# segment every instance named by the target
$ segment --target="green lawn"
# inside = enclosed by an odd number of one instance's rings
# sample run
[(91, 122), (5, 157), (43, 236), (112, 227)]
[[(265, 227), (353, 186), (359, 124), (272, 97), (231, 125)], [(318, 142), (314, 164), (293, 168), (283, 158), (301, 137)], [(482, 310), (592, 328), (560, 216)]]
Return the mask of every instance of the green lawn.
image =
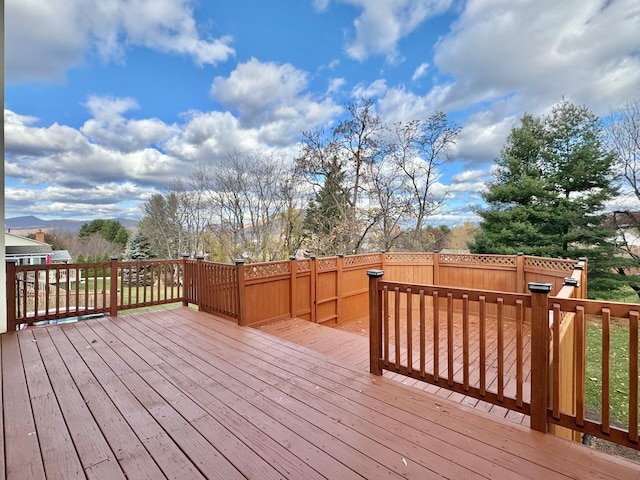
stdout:
[[(610, 329), (610, 416), (612, 424), (626, 426), (628, 421), (629, 405), (629, 332), (628, 324), (612, 321)], [(602, 377), (602, 324), (600, 318), (590, 318), (587, 327), (586, 378), (586, 405), (590, 416), (600, 420)]]
[[(160, 292), (158, 292), (157, 286), (142, 286), (136, 287), (134, 284), (131, 289), (125, 286), (120, 292), (121, 304), (126, 305), (136, 302), (136, 297), (138, 302), (142, 303), (144, 298), (149, 302), (153, 296), (154, 300), (164, 300), (164, 287), (160, 287)], [(96, 291), (101, 292), (105, 289), (108, 293), (110, 289), (110, 278), (89, 278), (79, 284), (79, 291), (83, 293), (86, 289), (91, 292)], [(167, 285), (167, 294), (171, 299), (171, 286)], [(71, 290), (75, 292), (75, 284), (71, 284)], [(152, 307), (145, 307), (145, 309), (151, 309), (158, 308), (158, 306)], [(180, 294), (174, 289), (174, 296)], [(64, 288), (63, 284), (60, 288)], [(146, 289), (146, 298), (145, 296)]]

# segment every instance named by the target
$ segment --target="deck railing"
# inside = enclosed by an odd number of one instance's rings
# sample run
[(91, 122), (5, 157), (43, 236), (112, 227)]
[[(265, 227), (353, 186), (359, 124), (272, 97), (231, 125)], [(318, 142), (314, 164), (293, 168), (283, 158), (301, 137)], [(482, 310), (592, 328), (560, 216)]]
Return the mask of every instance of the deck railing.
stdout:
[[(576, 298), (549, 297), (548, 308), (551, 313), (551, 343), (549, 359), (550, 373), (550, 396), (547, 421), (551, 424), (612, 441), (638, 450), (638, 361), (638, 326), (640, 315), (640, 305), (595, 301)], [(611, 412), (611, 395), (621, 395), (627, 398), (627, 412)], [(590, 366), (586, 356), (587, 350), (601, 352)], [(591, 398), (595, 397), (596, 404), (587, 405), (587, 381), (591, 384)], [(614, 330), (622, 340), (616, 349), (612, 345), (612, 334)], [(619, 385), (614, 392), (613, 383)], [(588, 328), (593, 334), (587, 335)]]
[[(526, 414), (530, 414), (530, 393), (524, 367), (529, 362), (531, 353), (529, 322), (525, 322), (525, 312), (531, 308), (531, 295), (454, 288), (429, 285), (415, 285), (379, 280), (382, 271), (371, 271), (372, 314), (370, 318), (371, 372), (377, 374), (387, 370), (399, 373)], [(489, 314), (489, 306), (493, 307), (495, 314)], [(512, 316), (507, 314), (507, 307), (511, 307)]]
[[(638, 450), (638, 325), (640, 317), (640, 305), (586, 300), (586, 260), (573, 265), (570, 276), (565, 277), (560, 288), (549, 282), (528, 282), (528, 293), (511, 293), (389, 281), (383, 270), (369, 270), (370, 338), (370, 372), (380, 375), (386, 369), (497, 405), (529, 415), (532, 428), (579, 440), (582, 434), (589, 434)], [(610, 411), (613, 375), (625, 377), (623, 394), (627, 397), (628, 411), (612, 420)], [(601, 348), (599, 364), (589, 366), (600, 370), (596, 378), (587, 377), (586, 350)], [(587, 405), (586, 382), (599, 381), (600, 408)], [(610, 344), (612, 325), (624, 332), (626, 349), (615, 351)], [(587, 322), (600, 326), (598, 338), (587, 337)]]
[[(385, 279), (457, 287), (524, 292), (527, 281), (549, 281), (559, 289), (573, 262), (567, 260), (517, 256), (447, 254), (442, 253), (394, 252), (300, 259), (244, 265), (241, 261), (231, 265), (188, 259), (135, 262), (120, 262), (113, 258), (110, 262), (56, 265), (19, 266), (7, 261), (8, 328), (13, 329), (19, 324), (59, 319), (96, 313), (115, 315), (122, 310), (179, 302), (199, 305), (200, 309), (236, 320), (239, 324), (256, 325), (284, 318), (297, 317), (318, 323), (333, 324), (367, 316), (368, 302), (367, 269), (384, 268), (387, 272)], [(493, 306), (489, 305), (489, 313), (493, 313)]]

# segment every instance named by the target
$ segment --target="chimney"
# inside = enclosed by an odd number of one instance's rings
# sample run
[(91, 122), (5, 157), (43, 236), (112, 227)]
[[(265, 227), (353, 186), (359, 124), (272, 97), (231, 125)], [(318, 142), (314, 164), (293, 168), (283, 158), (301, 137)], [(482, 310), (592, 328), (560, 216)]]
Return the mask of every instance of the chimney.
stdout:
[(35, 235), (37, 241), (44, 243), (45, 241), (45, 233), (40, 230), (39, 230)]

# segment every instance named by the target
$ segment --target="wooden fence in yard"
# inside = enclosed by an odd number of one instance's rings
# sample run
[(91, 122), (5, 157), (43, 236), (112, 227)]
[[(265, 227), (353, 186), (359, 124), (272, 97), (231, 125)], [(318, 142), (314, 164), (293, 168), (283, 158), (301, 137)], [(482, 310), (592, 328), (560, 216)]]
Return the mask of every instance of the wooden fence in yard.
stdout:
[[(366, 272), (371, 269), (385, 269), (388, 280), (469, 288), (524, 292), (527, 283), (533, 281), (552, 282), (555, 292), (561, 288), (563, 278), (571, 273), (575, 261), (518, 256), (445, 254), (436, 253), (383, 253), (299, 259), (245, 265), (241, 260), (232, 265), (187, 259), (135, 262), (121, 262), (114, 259), (109, 262), (84, 264), (20, 266), (7, 262), (7, 279), (9, 330), (19, 324), (64, 318), (87, 312), (117, 315), (117, 311), (177, 302), (197, 304), (202, 310), (224, 316), (244, 325), (257, 325), (285, 318), (297, 317), (317, 323), (330, 324), (366, 316), (368, 311), (368, 286)], [(31, 291), (37, 292), (33, 305), (28, 299)], [(456, 311), (461, 308), (457, 300), (454, 304)], [(490, 314), (495, 314), (492, 306), (488, 306)], [(509, 310), (506, 315), (513, 316), (513, 311)]]

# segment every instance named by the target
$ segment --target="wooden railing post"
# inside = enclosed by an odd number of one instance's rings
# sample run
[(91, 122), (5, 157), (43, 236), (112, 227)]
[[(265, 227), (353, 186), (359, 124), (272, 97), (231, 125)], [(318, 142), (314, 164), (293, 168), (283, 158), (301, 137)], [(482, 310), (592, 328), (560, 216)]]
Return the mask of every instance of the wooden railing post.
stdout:
[[(182, 256), (181, 269), (182, 267), (182, 275), (180, 275), (180, 271), (177, 272), (178, 278), (178, 288), (182, 287), (182, 305), (186, 307), (189, 305), (188, 298), (188, 287), (189, 283), (186, 277), (187, 265), (187, 261), (190, 255), (187, 253), (183, 253)], [(180, 278), (182, 278), (182, 282), (180, 282)], [(175, 277), (173, 280), (175, 281)]]
[(344, 291), (343, 283), (342, 279), (344, 266), (344, 254), (337, 254), (337, 264), (336, 287), (336, 294), (337, 298), (336, 303), (336, 308), (337, 322), (340, 322), (342, 318), (342, 310)]
[(290, 318), (296, 318), (296, 303), (295, 301), (297, 293), (296, 285), (297, 281), (297, 262), (296, 257), (293, 255), (289, 257), (290, 265), (290, 293), (290, 303), (289, 308), (290, 314)]
[(518, 252), (515, 259), (516, 261), (516, 293), (525, 293), (525, 283), (524, 260), (524, 252)]
[(237, 286), (238, 290), (237, 295), (237, 304), (236, 306), (238, 318), (238, 325), (242, 326), (246, 325), (246, 320), (244, 312), (245, 308), (245, 270), (245, 259), (233, 259), (236, 266), (237, 280)]
[(204, 255), (196, 255), (196, 269), (194, 285), (194, 290), (196, 302), (198, 306), (198, 310), (202, 312), (202, 305), (204, 300), (204, 296), (202, 292), (201, 293), (201, 288), (204, 283), (202, 276), (204, 274), (203, 272), (202, 263), (204, 259)]
[(588, 280), (587, 276), (588, 266), (588, 261), (587, 257), (580, 257), (579, 262), (577, 268), (582, 270), (582, 273), (580, 283), (581, 288), (580, 293), (580, 298), (585, 299), (587, 298), (588, 290), (587, 292), (588, 286)]
[(17, 300), (16, 295), (16, 259), (6, 259), (6, 294), (7, 300), (6, 309), (7, 313), (6, 324), (0, 326), (0, 333), (3, 333), (7, 331), (15, 331), (17, 325), (16, 304)]
[(377, 375), (382, 375), (382, 370), (379, 364), (379, 360), (382, 356), (382, 313), (381, 296), (378, 290), (378, 283), (384, 274), (384, 270), (370, 270), (366, 272), (369, 277), (369, 325), (370, 347), (370, 373)]
[(433, 255), (433, 284), (435, 285), (439, 285), (439, 272), (440, 258), (440, 254), (438, 250), (434, 250)]
[(311, 313), (310, 311), (311, 322), (316, 323), (317, 321), (317, 314), (316, 293), (317, 271), (317, 264), (315, 256), (310, 256), (310, 290), (311, 296), (310, 303)]
[(118, 256), (111, 256), (110, 259), (110, 313), (109, 313), (111, 317), (117, 317), (118, 313), (118, 260), (119, 260)]
[(550, 339), (548, 298), (552, 285), (548, 283), (541, 283), (529, 282), (528, 287), (532, 295), (531, 300), (531, 411), (530, 428), (546, 433), (548, 429), (547, 417), (549, 388), (548, 384), (549, 374), (549, 343)]

